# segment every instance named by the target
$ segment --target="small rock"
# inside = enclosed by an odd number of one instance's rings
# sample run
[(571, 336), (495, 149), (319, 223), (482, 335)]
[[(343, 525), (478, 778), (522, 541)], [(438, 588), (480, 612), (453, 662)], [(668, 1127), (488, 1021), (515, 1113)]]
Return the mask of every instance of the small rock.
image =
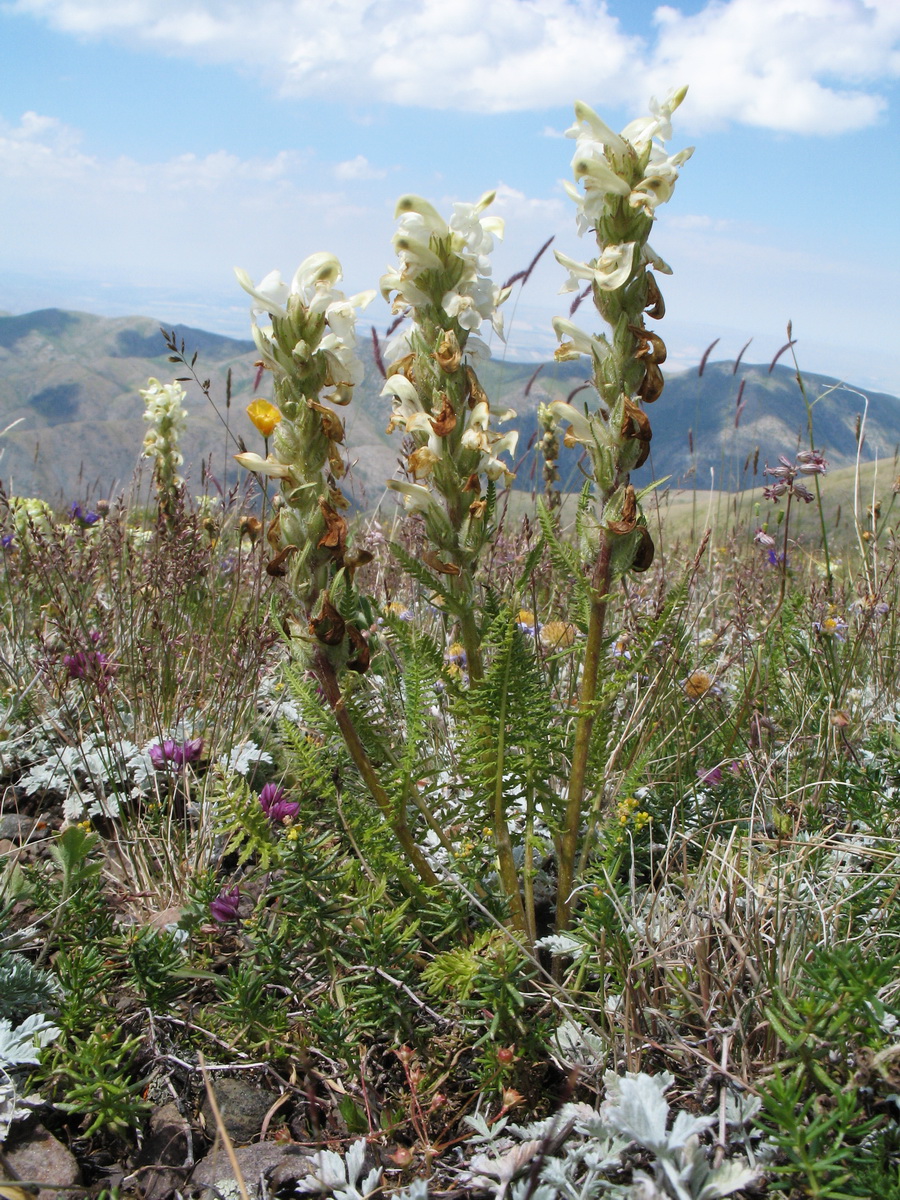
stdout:
[[(235, 1158), (250, 1195), (262, 1195), (305, 1178), (311, 1172), (311, 1155), (307, 1149), (294, 1143), (279, 1143), (268, 1142), (236, 1148)], [(224, 1147), (217, 1143), (207, 1156), (197, 1166), (187, 1186), (201, 1189), (202, 1200), (211, 1200), (215, 1193), (211, 1189), (216, 1188), (227, 1196), (237, 1195), (237, 1182)], [(266, 1191), (260, 1187), (261, 1178), (266, 1183)]]
[(131, 1177), (138, 1181), (143, 1200), (159, 1200), (181, 1189), (192, 1165), (191, 1150), (192, 1143), (190, 1126), (173, 1101), (154, 1109), (151, 1115), (148, 1132), (140, 1152), (135, 1159), (135, 1169)]
[(33, 817), (21, 816), (17, 814), (6, 814), (0, 817), (0, 838), (14, 842), (24, 843), (34, 830), (37, 823)]
[[(259, 1135), (266, 1113), (279, 1096), (269, 1090), (239, 1078), (218, 1078), (213, 1083), (213, 1089), (226, 1131), (235, 1144), (246, 1144)], [(214, 1137), (216, 1132), (216, 1122), (207, 1096), (201, 1110), (208, 1136)]]
[[(65, 1188), (80, 1183), (80, 1171), (77, 1161), (70, 1151), (41, 1125), (36, 1125), (22, 1141), (5, 1149), (5, 1157), (17, 1176), (22, 1179)], [(60, 1193), (48, 1188), (40, 1191), (36, 1200), (57, 1200)]]

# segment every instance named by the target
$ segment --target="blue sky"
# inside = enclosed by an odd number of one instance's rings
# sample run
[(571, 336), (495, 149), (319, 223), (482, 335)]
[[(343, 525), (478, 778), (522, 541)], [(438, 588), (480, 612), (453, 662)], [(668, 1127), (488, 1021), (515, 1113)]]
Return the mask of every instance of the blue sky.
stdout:
[[(868, 388), (900, 392), (900, 351), (890, 311), (899, 279), (900, 4), (895, 0), (689, 0), (664, 6), (633, 0), (266, 0), (0, 0), (0, 309), (16, 313), (55, 305), (108, 315), (140, 314), (239, 335), (248, 333), (248, 307), (231, 271), (238, 264), (257, 279), (276, 266), (287, 277), (308, 253), (330, 249), (344, 263), (347, 292), (373, 287), (392, 262), (393, 207), (401, 192), (419, 192), (443, 209), (495, 187), (508, 230), (494, 257), (498, 282), (524, 265), (547, 236), (572, 256), (591, 257), (591, 244), (575, 236), (574, 208), (562, 189), (575, 143), (562, 138), (576, 97), (589, 102), (615, 127), (646, 111), (647, 100), (685, 82), (691, 86), (668, 149), (696, 146), (669, 204), (661, 207), (653, 244), (676, 271), (663, 285), (669, 314), (661, 326), (675, 368), (693, 365), (714, 336), (724, 358), (754, 337), (747, 361), (765, 361), (781, 343), (792, 318), (801, 365)], [(552, 352), (551, 316), (566, 313), (568, 299), (556, 296), (566, 274), (549, 256), (507, 314), (510, 357), (537, 358)], [(379, 299), (363, 316), (382, 326), (389, 316)]]

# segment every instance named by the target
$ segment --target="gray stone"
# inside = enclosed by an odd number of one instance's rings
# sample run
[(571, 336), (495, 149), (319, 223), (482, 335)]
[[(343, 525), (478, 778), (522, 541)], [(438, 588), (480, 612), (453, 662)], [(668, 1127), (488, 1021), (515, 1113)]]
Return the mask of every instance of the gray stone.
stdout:
[[(307, 1149), (294, 1143), (265, 1142), (235, 1149), (235, 1158), (250, 1196), (265, 1194), (259, 1183), (263, 1179), (269, 1192), (302, 1179), (311, 1172), (311, 1155)], [(200, 1189), (203, 1200), (212, 1200), (214, 1193), (209, 1189), (216, 1188), (229, 1197), (239, 1195), (237, 1182), (225, 1149), (221, 1144), (216, 1144), (205, 1158), (196, 1166), (187, 1188)]]
[(5, 839), (14, 842), (24, 843), (31, 834), (37, 823), (33, 817), (23, 816), (16, 814), (5, 814), (0, 817), (0, 839)]
[(153, 1109), (145, 1142), (136, 1158), (131, 1178), (139, 1182), (143, 1200), (161, 1200), (181, 1188), (190, 1172), (192, 1143), (190, 1126), (173, 1101)]
[[(5, 1149), (5, 1156), (16, 1175), (22, 1180), (66, 1187), (80, 1183), (80, 1170), (74, 1155), (41, 1125), (36, 1125), (22, 1141)], [(60, 1193), (48, 1188), (40, 1191), (36, 1200), (58, 1200)]]
[[(213, 1083), (213, 1089), (226, 1131), (233, 1142), (239, 1145), (248, 1143), (259, 1136), (265, 1115), (278, 1098), (277, 1094), (241, 1078), (216, 1078)], [(201, 1110), (208, 1136), (214, 1137), (216, 1132), (216, 1122), (207, 1096)]]

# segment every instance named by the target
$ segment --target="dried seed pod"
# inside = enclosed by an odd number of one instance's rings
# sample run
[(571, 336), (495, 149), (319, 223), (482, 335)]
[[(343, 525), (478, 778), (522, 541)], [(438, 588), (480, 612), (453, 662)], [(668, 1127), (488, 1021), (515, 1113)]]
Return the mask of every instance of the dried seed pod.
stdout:
[(664, 379), (658, 365), (648, 360), (645, 374), (637, 393), (640, 400), (644, 403), (651, 403), (658, 399), (664, 388)]
[(339, 646), (344, 639), (346, 627), (344, 619), (331, 602), (326, 591), (322, 595), (319, 615), (311, 619), (309, 623), (309, 630), (317, 640), (328, 646)]
[(290, 554), (297, 551), (298, 547), (294, 545), (288, 545), (281, 550), (274, 558), (267, 563), (266, 568), (266, 572), (269, 576), (278, 578), (285, 577), (287, 573), (286, 561)]
[(647, 306), (645, 310), (647, 315), (653, 319), (657, 320), (662, 319), (665, 315), (665, 304), (654, 275), (649, 271), (646, 272), (647, 286)]
[(465, 369), (467, 384), (467, 401), (470, 408), (474, 409), (479, 402), (488, 403), (488, 397), (481, 385), (473, 369), (467, 365)]
[(613, 534), (624, 535), (631, 533), (636, 527), (638, 511), (635, 492), (633, 486), (628, 484), (625, 489), (624, 499), (620, 518), (607, 522), (607, 527)]
[(439, 437), (445, 437), (456, 427), (457, 417), (451, 401), (445, 392), (440, 392), (439, 397), (441, 407), (436, 416), (428, 418), (435, 434)]
[(649, 531), (645, 526), (636, 526), (641, 538), (630, 569), (639, 573), (647, 570), (652, 564), (655, 554), (655, 547)]
[(245, 515), (240, 518), (239, 527), (241, 537), (247, 536), (254, 545), (262, 532), (262, 523), (258, 518)]
[(307, 400), (308, 407), (320, 413), (322, 421), (322, 431), (330, 442), (341, 444), (344, 442), (345, 434), (344, 426), (339, 416), (326, 406), (316, 401)]
[(457, 337), (453, 330), (443, 331), (441, 340), (433, 356), (443, 371), (448, 374), (452, 374), (459, 368), (462, 358), (462, 351), (459, 345)]
[(361, 549), (356, 551), (351, 555), (346, 556), (344, 560), (344, 566), (352, 582), (356, 570), (374, 560), (374, 554), (367, 550)]
[(425, 551), (420, 555), (423, 562), (439, 574), (456, 576), (460, 574), (460, 568), (455, 564), (445, 562), (438, 558), (437, 554), (432, 551)]
[(650, 362), (658, 364), (665, 362), (667, 355), (666, 347), (661, 337), (657, 334), (648, 330), (642, 326), (629, 324), (628, 329), (642, 343), (634, 354), (636, 359), (646, 359)]
[(317, 544), (319, 548), (331, 550), (333, 559), (342, 562), (345, 549), (348, 528), (346, 520), (321, 496), (318, 502), (321, 513), (326, 523), (326, 530)]
[(371, 653), (368, 644), (362, 634), (355, 625), (349, 623), (346, 627), (346, 633), (354, 652), (347, 662), (347, 668), (361, 674), (368, 670), (371, 658)]

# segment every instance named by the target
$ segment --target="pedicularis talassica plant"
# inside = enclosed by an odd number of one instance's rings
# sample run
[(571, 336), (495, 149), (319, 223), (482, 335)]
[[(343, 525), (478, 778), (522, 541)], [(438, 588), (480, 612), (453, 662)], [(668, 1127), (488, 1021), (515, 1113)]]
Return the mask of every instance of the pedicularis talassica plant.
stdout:
[[(553, 438), (553, 419), (568, 423), (567, 440), (585, 445), (591, 464), (592, 508), (580, 521), (580, 549), (589, 572), (585, 649), (568, 795), (554, 831), (559, 879), (557, 927), (568, 925), (579, 854), (583, 861), (582, 813), (608, 595), (616, 577), (649, 566), (654, 548), (628, 475), (648, 457), (651, 432), (644, 405), (657, 400), (662, 389), (663, 342), (644, 322), (662, 317), (665, 309), (654, 273), (670, 270), (647, 244), (657, 206), (671, 196), (678, 173), (690, 150), (666, 156), (671, 114), (684, 98), (684, 88), (616, 135), (586, 104), (576, 104), (574, 175), (583, 190), (567, 185), (578, 209), (578, 232), (594, 231), (599, 253), (586, 264), (557, 253), (570, 278), (561, 291), (587, 287), (610, 333), (593, 336), (562, 317), (553, 322), (562, 343), (557, 359), (590, 358), (598, 401), (593, 409), (555, 402), (544, 425)], [(397, 204), (400, 227), (393, 240), (400, 264), (381, 279), (381, 292), (412, 325), (388, 347), (390, 362), (382, 394), (392, 400), (389, 429), (402, 429), (408, 479), (387, 481), (409, 510), (421, 515), (428, 544), (419, 561), (400, 559), (457, 625), (470, 690), (477, 691), (486, 677), (477, 567), (492, 538), (496, 482), (510, 483), (518, 434), (493, 428), (515, 414), (493, 409), (475, 370), (490, 351), (477, 335), (486, 320), (502, 338), (500, 307), (510, 292), (490, 280), (490, 253), (504, 223), (485, 214), (495, 196), (489, 192), (476, 205), (456, 204), (448, 221), (425, 199), (407, 194)], [(280, 422), (274, 425), (273, 453), (265, 459), (249, 452), (236, 456), (243, 467), (280, 481), (281, 494), (267, 535), (273, 551), (269, 574), (285, 576), (308, 629), (308, 665), (325, 693), (361, 775), (424, 883), (436, 884), (435, 870), (416, 843), (403, 805), (392, 802), (349, 717), (340, 691), (344, 671), (366, 671), (370, 655), (362, 630), (368, 622), (369, 606), (354, 590), (353, 572), (369, 556), (351, 550), (341, 487), (344, 426), (335, 408), (347, 404), (363, 370), (354, 352), (356, 310), (368, 304), (374, 292), (347, 299), (334, 289), (342, 270), (334, 257), (320, 253), (305, 260), (288, 286), (275, 271), (256, 286), (239, 270), (240, 284), (255, 298), (253, 334), (265, 366), (273, 373)], [(501, 882), (515, 927), (526, 931), (506, 821), (493, 820)], [(256, 324), (257, 313), (269, 313), (271, 328)], [(550, 519), (543, 521), (547, 540), (556, 538)]]

